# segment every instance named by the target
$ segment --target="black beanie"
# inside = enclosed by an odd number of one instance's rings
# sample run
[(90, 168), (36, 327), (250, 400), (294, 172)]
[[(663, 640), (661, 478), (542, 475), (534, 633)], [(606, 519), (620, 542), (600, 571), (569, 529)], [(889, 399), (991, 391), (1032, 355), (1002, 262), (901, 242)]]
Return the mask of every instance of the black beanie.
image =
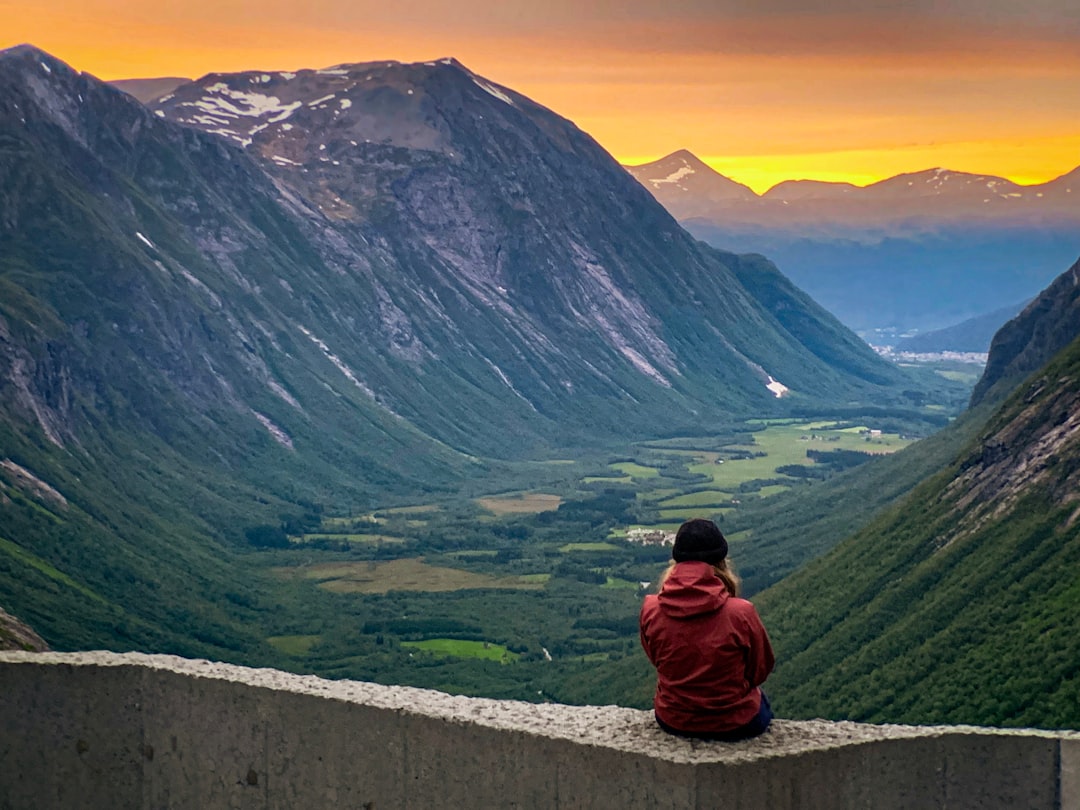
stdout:
[(727, 541), (714, 522), (704, 519), (691, 519), (682, 524), (677, 533), (672, 552), (673, 559), (677, 562), (692, 561), (700, 561), (716, 565), (726, 558), (728, 551)]

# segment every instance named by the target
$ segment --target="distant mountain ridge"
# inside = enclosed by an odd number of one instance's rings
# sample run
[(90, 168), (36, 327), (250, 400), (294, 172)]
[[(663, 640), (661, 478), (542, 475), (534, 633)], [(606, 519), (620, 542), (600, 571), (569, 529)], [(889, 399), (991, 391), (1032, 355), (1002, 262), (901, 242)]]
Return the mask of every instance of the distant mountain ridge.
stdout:
[(989, 351), (992, 340), (1002, 325), (1017, 315), (1029, 302), (1006, 307), (943, 329), (921, 333), (899, 340), (895, 347), (896, 351), (922, 353), (957, 352), (984, 353)]
[[(1023, 187), (1001, 177), (936, 169), (899, 175), (864, 187), (808, 180), (782, 182), (762, 195), (711, 197), (699, 190), (722, 186), (730, 181), (684, 151), (657, 162), (627, 169), (694, 235), (722, 249), (767, 255), (799, 286), (847, 325), (877, 342), (890, 342), (871, 333), (939, 330), (985, 315), (1034, 296), (1080, 253), (1080, 167), (1046, 183)], [(651, 182), (670, 169), (676, 156), (681, 166), (678, 184)]]
[[(624, 167), (654, 194), (680, 220), (696, 216), (729, 216), (757, 222), (770, 222), (766, 217), (779, 215), (766, 202), (789, 204), (812, 200), (818, 203), (814, 208), (785, 212), (791, 220), (823, 221), (841, 214), (870, 221), (905, 216), (923, 217), (947, 213), (951, 216), (1021, 216), (1036, 212), (1044, 216), (1061, 216), (1071, 221), (1079, 220), (1080, 194), (1080, 167), (1048, 182), (1023, 186), (1001, 177), (935, 168), (897, 175), (861, 187), (851, 183), (793, 179), (778, 183), (761, 194), (720, 174), (687, 150), (680, 150), (654, 162)], [(919, 201), (919, 207), (898, 208), (888, 204), (903, 201)], [(830, 201), (843, 201), (844, 208), (820, 207)], [(856, 201), (862, 206), (875, 206), (861, 213), (853, 206)], [(731, 189), (726, 193), (706, 195), (714, 189)], [(705, 209), (703, 198), (713, 205)], [(930, 211), (920, 206), (934, 205)]]

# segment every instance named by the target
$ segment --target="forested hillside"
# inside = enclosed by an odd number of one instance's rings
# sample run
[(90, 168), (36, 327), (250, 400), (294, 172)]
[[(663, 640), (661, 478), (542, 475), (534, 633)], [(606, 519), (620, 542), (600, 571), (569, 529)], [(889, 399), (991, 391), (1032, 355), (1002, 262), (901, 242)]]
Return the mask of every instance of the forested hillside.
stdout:
[(1076, 607), (1080, 599), (1080, 395), (1080, 337), (1018, 388), (952, 464), (831, 552), (757, 597), (780, 656), (780, 665), (769, 683), (782, 716), (823, 716), (863, 720), (1078, 727), (1080, 723), (1080, 637), (1075, 632)]

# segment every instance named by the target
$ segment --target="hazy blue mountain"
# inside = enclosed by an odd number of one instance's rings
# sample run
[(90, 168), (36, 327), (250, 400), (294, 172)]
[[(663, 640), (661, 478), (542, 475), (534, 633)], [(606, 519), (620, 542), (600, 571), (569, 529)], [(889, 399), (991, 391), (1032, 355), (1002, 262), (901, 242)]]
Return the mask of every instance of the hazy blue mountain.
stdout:
[(1025, 301), (975, 317), (942, 329), (924, 332), (899, 340), (895, 346), (896, 350), (920, 353), (959, 352), (984, 353), (988, 351), (994, 336), (1003, 324), (1015, 317), (1029, 302)]
[[(848, 326), (861, 331), (888, 329), (899, 331), (941, 329), (1032, 297), (1080, 252), (1080, 184), (1076, 170), (1044, 185), (1021, 186), (999, 177), (934, 169), (901, 175), (864, 187), (814, 181), (786, 181), (759, 196), (710, 199), (688, 184), (644, 184), (696, 236), (726, 250), (768, 255), (792, 280)], [(644, 166), (630, 169), (640, 179), (649, 173)], [(691, 163), (694, 156), (679, 152), (680, 160)]]
[(171, 92), (178, 86), (190, 82), (191, 78), (179, 77), (159, 77), (155, 78), (115, 80), (108, 83), (145, 103), (149, 103)]

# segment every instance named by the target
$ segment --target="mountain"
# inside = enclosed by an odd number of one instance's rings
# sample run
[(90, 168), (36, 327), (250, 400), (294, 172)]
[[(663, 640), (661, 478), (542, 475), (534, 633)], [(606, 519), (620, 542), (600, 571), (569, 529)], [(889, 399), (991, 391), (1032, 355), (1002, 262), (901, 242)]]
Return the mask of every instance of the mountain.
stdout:
[(723, 253), (695, 241), (587, 135), (550, 111), (447, 60), (410, 65), (385, 62), (288, 73), (216, 74), (176, 88), (150, 111), (131, 96), (27, 45), (0, 52), (0, 585), (7, 605), (60, 649), (102, 645), (253, 662), (276, 660), (252, 629), (271, 610), (258, 577), (236, 562), (269, 528), (317, 526), (323, 506), (352, 510), (455, 491), (476, 476), (509, 482), (503, 459), (540, 458), (583, 447), (623, 446), (638, 437), (702, 429), (734, 417), (830, 407), (832, 402), (903, 407), (910, 378), (875, 354), (762, 258)]
[(156, 78), (115, 80), (108, 83), (134, 97), (144, 104), (149, 103), (171, 92), (180, 85), (190, 82), (191, 78), (175, 77), (160, 77)]
[(899, 340), (894, 349), (903, 352), (926, 353), (954, 352), (979, 353), (988, 352), (992, 340), (1002, 325), (1017, 315), (1029, 302), (1019, 303), (975, 317), (946, 328), (924, 332)]
[(722, 249), (768, 255), (793, 281), (847, 325), (866, 334), (878, 329), (894, 332), (937, 330), (1032, 297), (1080, 252), (1080, 204), (1073, 190), (1080, 168), (1046, 184), (1020, 186), (1003, 178), (937, 168), (893, 177), (864, 187), (816, 181), (785, 181), (759, 196), (710, 199), (688, 186), (680, 190), (669, 184), (644, 184), (694, 235)]
[(973, 390), (971, 402), (974, 406), (996, 393), (1000, 395), (1039, 368), (1080, 334), (1080, 260), (1059, 277), (1018, 315), (1003, 326), (993, 338), (987, 364), (982, 377)]
[[(451, 58), (418, 64), (368, 63), (286, 73), (214, 74), (182, 87), (155, 105), (156, 115), (235, 140), (288, 190), (317, 204), (357, 255), (368, 254), (367, 243), (385, 245), (390, 262), (405, 269), (378, 277), (407, 322), (434, 305), (436, 317), (409, 329), (418, 335), (412, 351), (439, 358), (447, 344), (458, 344), (479, 362), (469, 373), (517, 393), (524, 403), (561, 424), (593, 395), (604, 407), (588, 417), (593, 432), (599, 422), (647, 430), (656, 418), (643, 403), (663, 401), (668, 420), (720, 407), (730, 411), (773, 398), (765, 386), (770, 376), (809, 396), (826, 396), (837, 385), (896, 382), (895, 371), (871, 360), (860, 345), (848, 344), (863, 372), (846, 382), (778, 321), (777, 313), (762, 305), (731, 272), (737, 258), (708, 250), (688, 237), (593, 140), (570, 123), (513, 91), (475, 75)], [(442, 289), (434, 302), (401, 284), (416, 272)], [(833, 332), (839, 326), (810, 301), (811, 318)], [(492, 347), (491, 330), (516, 335), (504, 349)], [(800, 376), (794, 387), (782, 377)]]
[(757, 195), (749, 187), (731, 180), (714, 170), (687, 150), (680, 150), (654, 162), (633, 166), (626, 166), (627, 171), (654, 194), (676, 218), (681, 219), (707, 215), (714, 205), (737, 200), (743, 201), (756, 199)]
[(762, 199), (776, 200), (787, 202), (803, 200), (818, 200), (841, 199), (852, 193), (858, 192), (859, 188), (853, 184), (844, 182), (834, 182), (810, 180), (788, 180), (780, 183), (770, 188), (762, 195)]
[[(1076, 337), (1015, 389), (941, 473), (932, 476), (836, 548), (756, 598), (782, 662), (769, 683), (780, 712), (790, 717), (821, 716), (872, 721), (1076, 727), (1080, 722), (1077, 664), (1080, 659), (1080, 638), (1073, 632), (1080, 553), (1076, 492), (1080, 490), (1080, 337)], [(1080, 322), (1063, 301), (1057, 281), (1025, 311), (1025, 320), (1041, 322), (1038, 332), (1045, 335), (1076, 334)], [(990, 357), (1013, 346), (996, 337)], [(1059, 280), (1062, 286), (1075, 285), (1075, 267)]]

